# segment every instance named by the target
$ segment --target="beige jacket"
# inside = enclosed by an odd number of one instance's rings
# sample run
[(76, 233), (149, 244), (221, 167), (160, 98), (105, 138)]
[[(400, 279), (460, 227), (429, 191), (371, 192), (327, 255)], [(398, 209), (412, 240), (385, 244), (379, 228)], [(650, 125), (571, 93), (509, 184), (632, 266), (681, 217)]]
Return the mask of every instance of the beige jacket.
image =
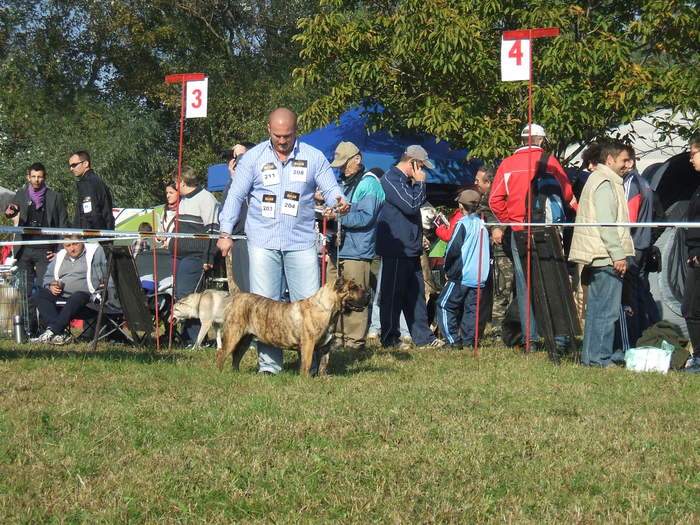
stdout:
[[(622, 177), (603, 164), (598, 164), (597, 168), (589, 177), (582, 192), (576, 219), (576, 223), (593, 223), (598, 222), (595, 204), (595, 193), (602, 182), (609, 181), (613, 189), (613, 199), (616, 207), (615, 222), (629, 222), (629, 217)], [(588, 226), (581, 226), (575, 228), (569, 256), (569, 260), (586, 265), (593, 263), (597, 266), (612, 265), (614, 260), (605, 245), (601, 236), (602, 227)], [(620, 226), (616, 228), (620, 241), (621, 253), (627, 257), (635, 254), (629, 227)]]

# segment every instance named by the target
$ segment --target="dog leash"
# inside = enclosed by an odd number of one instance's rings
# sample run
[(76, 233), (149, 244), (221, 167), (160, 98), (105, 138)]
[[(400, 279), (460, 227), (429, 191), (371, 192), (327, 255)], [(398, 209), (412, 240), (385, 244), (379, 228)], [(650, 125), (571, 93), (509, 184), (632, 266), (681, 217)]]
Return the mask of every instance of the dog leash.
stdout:
[[(339, 279), (342, 277), (342, 268), (340, 254), (340, 250), (342, 242), (341, 234), (342, 232), (342, 223), (340, 215), (337, 215), (336, 220), (336, 226), (337, 224), (335, 241), (336, 249), (336, 272)], [(344, 349), (346, 345), (346, 339), (344, 327), (344, 311), (341, 310), (340, 317), (340, 323), (341, 343)]]

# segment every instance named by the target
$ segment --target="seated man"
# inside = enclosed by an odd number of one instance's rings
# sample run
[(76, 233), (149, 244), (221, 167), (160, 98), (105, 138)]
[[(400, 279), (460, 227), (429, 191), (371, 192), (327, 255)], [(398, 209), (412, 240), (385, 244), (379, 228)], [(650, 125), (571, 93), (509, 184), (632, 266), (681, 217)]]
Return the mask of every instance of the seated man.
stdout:
[[(31, 296), (30, 301), (39, 311), (42, 318), (47, 325), (46, 331), (31, 341), (61, 345), (69, 341), (71, 337), (69, 333), (63, 333), (71, 321), (84, 306), (98, 297), (98, 290), (104, 282), (107, 270), (105, 253), (99, 244), (78, 242), (79, 236), (67, 236), (63, 244), (63, 249), (59, 251), (48, 267), (44, 279), (44, 286)], [(56, 303), (64, 300), (66, 305), (59, 309)]]

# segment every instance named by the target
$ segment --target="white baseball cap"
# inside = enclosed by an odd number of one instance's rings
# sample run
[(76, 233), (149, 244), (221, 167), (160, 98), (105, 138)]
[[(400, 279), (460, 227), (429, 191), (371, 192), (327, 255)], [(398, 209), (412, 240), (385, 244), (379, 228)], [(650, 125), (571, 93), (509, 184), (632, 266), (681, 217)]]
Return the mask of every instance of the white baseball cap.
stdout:
[[(539, 124), (533, 123), (531, 126), (531, 136), (540, 136), (546, 138), (547, 136), (545, 131), (543, 127)], [(528, 130), (528, 126), (525, 126), (521, 133), (521, 137), (526, 137), (529, 135)]]

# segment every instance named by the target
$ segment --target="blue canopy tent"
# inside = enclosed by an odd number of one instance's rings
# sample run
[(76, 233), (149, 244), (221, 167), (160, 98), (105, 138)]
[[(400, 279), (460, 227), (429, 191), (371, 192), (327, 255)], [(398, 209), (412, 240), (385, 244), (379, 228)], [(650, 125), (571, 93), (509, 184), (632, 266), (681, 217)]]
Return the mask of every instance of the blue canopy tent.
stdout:
[[(455, 185), (462, 185), (473, 181), (476, 169), (482, 163), (478, 160), (466, 161), (467, 150), (452, 150), (449, 143), (445, 141), (436, 141), (433, 135), (390, 135), (384, 131), (368, 133), (365, 126), (366, 117), (361, 116), (361, 109), (351, 109), (340, 116), (339, 123), (335, 122), (299, 137), (300, 141), (307, 143), (322, 151), (331, 162), (337, 144), (342, 141), (352, 141), (362, 152), (364, 166), (368, 169), (376, 167), (386, 170), (395, 164), (408, 145), (419, 144), (425, 148), (436, 167), (428, 171), (429, 197), (434, 204), (441, 204), (445, 200), (449, 201)], [(228, 173), (225, 164), (210, 166), (208, 176), (208, 187), (210, 191), (223, 190), (228, 182)]]

